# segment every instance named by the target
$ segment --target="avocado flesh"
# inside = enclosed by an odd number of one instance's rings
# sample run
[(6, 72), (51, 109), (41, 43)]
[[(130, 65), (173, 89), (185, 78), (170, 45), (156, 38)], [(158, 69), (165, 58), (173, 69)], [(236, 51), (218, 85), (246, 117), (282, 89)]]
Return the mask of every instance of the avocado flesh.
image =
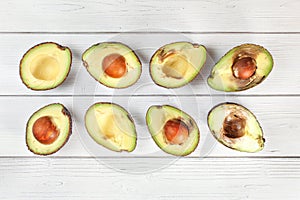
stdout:
[(85, 125), (88, 132), (94, 141), (103, 146), (113, 151), (117, 151), (118, 152), (122, 151), (126, 151), (130, 152), (134, 150), (136, 146), (136, 130), (135, 125), (132, 119), (127, 111), (123, 108), (118, 105), (110, 103), (100, 103), (95, 104), (90, 107), (86, 113), (85, 118)]
[(153, 80), (157, 85), (168, 88), (177, 88), (187, 84), (193, 80), (197, 76), (204, 64), (206, 60), (206, 50), (204, 46), (187, 42), (177, 42), (175, 43), (168, 44), (158, 49), (154, 54), (151, 59), (150, 64), (150, 74)]
[[(244, 152), (257, 152), (262, 150), (264, 146), (263, 132), (261, 127), (255, 116), (247, 109), (240, 105), (232, 103), (225, 103), (218, 105), (211, 110), (208, 115), (208, 125), (210, 130), (213, 135), (219, 142), (228, 147), (232, 149)], [(235, 138), (227, 137), (225, 133), (223, 124), (226, 117), (232, 113), (239, 115), (245, 118), (245, 122), (244, 135), (240, 137)]]
[[(155, 142), (161, 149), (167, 153), (178, 156), (185, 156), (193, 152), (196, 148), (199, 142), (199, 130), (197, 125), (195, 121), (189, 115), (182, 111), (174, 107), (167, 105), (161, 106), (151, 106), (148, 110), (146, 116), (146, 120), (149, 131), (152, 137)], [(183, 144), (170, 144), (166, 139), (163, 130), (164, 126), (166, 122), (173, 119), (179, 119), (183, 121), (187, 126), (189, 130), (189, 135), (187, 139)]]
[[(210, 77), (208, 79), (208, 83), (210, 87), (216, 90), (228, 92), (240, 91), (248, 89), (253, 87), (257, 85), (263, 81), (267, 77), (271, 71), (273, 67), (273, 59), (270, 53), (265, 49), (261, 46), (253, 44), (243, 44), (232, 49), (223, 56), (212, 69)], [(232, 66), (237, 59), (245, 57), (249, 57), (253, 58), (256, 62), (256, 68), (255, 74), (246, 80), (238, 79), (233, 75)]]
[(46, 90), (55, 88), (59, 85), (65, 80), (69, 73), (71, 65), (72, 54), (69, 48), (60, 45), (52, 42), (48, 42), (39, 44), (33, 47), (25, 53), (20, 63), (20, 75), (23, 82), (28, 88), (35, 90)]
[[(125, 45), (121, 43), (115, 42), (105, 42), (103, 43), (99, 43), (92, 46), (85, 51), (82, 56), (82, 60), (84, 65), (91, 76), (96, 80), (102, 84), (108, 87), (115, 88), (125, 88), (130, 86), (134, 84), (140, 77), (142, 69), (140, 60), (139, 59), (132, 49)], [(123, 76), (119, 78), (114, 78), (107, 75), (103, 69), (102, 63), (105, 57), (112, 54), (119, 54), (125, 58), (126, 62), (127, 73)]]
[[(56, 103), (55, 104), (51, 104), (44, 107), (35, 112), (29, 119), (27, 123), (26, 132), (26, 143), (29, 150), (34, 153), (40, 155), (47, 155), (52, 154), (56, 152), (61, 148), (62, 148), (67, 141), (69, 137), (71, 134), (71, 129), (72, 125), (71, 116), (69, 112), (62, 104)], [(34, 123), (40, 118), (45, 116), (47, 116), (51, 117), (52, 121), (55, 125), (59, 133), (58, 137), (53, 143), (49, 144), (43, 144), (36, 139), (32, 131)]]

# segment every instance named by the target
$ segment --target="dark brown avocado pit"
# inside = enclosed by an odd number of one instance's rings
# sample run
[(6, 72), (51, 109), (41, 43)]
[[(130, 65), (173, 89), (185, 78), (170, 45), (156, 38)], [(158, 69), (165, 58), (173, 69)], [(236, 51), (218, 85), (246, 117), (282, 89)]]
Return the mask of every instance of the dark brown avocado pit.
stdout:
[(111, 77), (114, 78), (120, 78), (122, 77), (126, 74), (127, 70), (125, 57), (119, 54), (114, 53), (109, 55), (108, 55), (103, 59), (102, 63), (102, 67), (105, 73), (106, 74)]
[(52, 144), (58, 137), (60, 132), (52, 121), (50, 116), (44, 116), (42, 117), (41, 117), (34, 122), (32, 129), (33, 134), (36, 140), (37, 140), (41, 143), (47, 145)]
[(182, 144), (188, 139), (189, 133), (189, 129), (187, 125), (180, 119), (169, 119), (165, 124), (163, 128), (165, 138), (168, 143), (171, 144), (181, 145)]
[(245, 135), (245, 133), (246, 119), (239, 113), (231, 113), (224, 119), (223, 126), (223, 135), (229, 138), (239, 138)]
[(246, 80), (253, 76), (255, 73), (257, 68), (255, 59), (254, 59), (251, 57), (242, 57), (244, 58), (239, 58), (235, 59), (235, 60), (232, 66), (233, 76), (239, 79)]

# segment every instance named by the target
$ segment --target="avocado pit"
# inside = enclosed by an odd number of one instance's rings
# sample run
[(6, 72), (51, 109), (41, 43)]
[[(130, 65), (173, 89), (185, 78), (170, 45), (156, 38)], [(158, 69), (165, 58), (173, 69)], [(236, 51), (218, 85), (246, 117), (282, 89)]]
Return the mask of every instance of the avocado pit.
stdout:
[(110, 54), (105, 57), (102, 62), (102, 67), (105, 73), (106, 74), (111, 77), (114, 78), (119, 78), (123, 77), (126, 73), (127, 72), (126, 61), (124, 57), (124, 56), (121, 55), (116, 53), (112, 53), (114, 54)]
[(189, 134), (189, 130), (188, 127), (182, 120), (178, 119), (169, 119), (165, 124), (163, 128), (164, 130), (164, 134), (167, 141), (168, 142), (171, 144), (175, 144), (179, 145), (184, 143), (188, 138)]
[(224, 135), (229, 138), (239, 138), (245, 135), (245, 133), (246, 119), (239, 113), (235, 113), (231, 112), (228, 116), (227, 115), (223, 122), (223, 127)]
[(233, 76), (239, 79), (246, 80), (253, 76), (255, 73), (257, 68), (255, 59), (254, 59), (251, 57), (245, 57), (241, 58), (237, 58), (234, 62), (232, 66)]
[(32, 130), (34, 137), (41, 143), (47, 145), (52, 144), (58, 137), (60, 132), (55, 125), (49, 116), (43, 116), (36, 120), (33, 125)]

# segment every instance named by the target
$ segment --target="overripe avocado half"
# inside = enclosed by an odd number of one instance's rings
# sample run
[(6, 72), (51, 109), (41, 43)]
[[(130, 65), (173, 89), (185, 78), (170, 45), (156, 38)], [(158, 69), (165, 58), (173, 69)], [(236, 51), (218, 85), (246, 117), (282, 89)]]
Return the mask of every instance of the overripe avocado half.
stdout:
[(158, 85), (167, 88), (177, 88), (187, 84), (193, 80), (197, 76), (204, 64), (206, 60), (206, 50), (204, 46), (197, 44), (193, 44), (189, 42), (175, 42), (161, 47), (155, 52), (151, 59), (150, 64), (150, 74), (154, 82)]
[(99, 82), (104, 85), (108, 87), (115, 88), (125, 88), (130, 86), (137, 82), (140, 77), (142, 71), (142, 67), (141, 63), (139, 59), (132, 49), (125, 45), (121, 43), (117, 42), (102, 42), (94, 45), (89, 48), (83, 53), (82, 58), (83, 63), (90, 75)]
[(130, 115), (125, 109), (120, 106), (116, 104), (104, 102), (99, 102), (91, 106), (87, 111), (85, 117), (85, 124), (87, 131), (94, 141), (110, 150), (119, 152), (122, 151), (126, 151), (130, 152), (134, 150), (136, 146), (136, 130), (134, 122)]
[(151, 106), (148, 110), (146, 116), (146, 122), (150, 133), (153, 139), (158, 146), (165, 152), (173, 155), (180, 156), (185, 156), (193, 152), (196, 148), (199, 142), (200, 135), (198, 127), (196, 123), (193, 118), (186, 113), (179, 109), (169, 105), (164, 105), (160, 106)]
[(52, 89), (62, 84), (68, 75), (71, 67), (72, 59), (72, 55), (71, 51), (68, 47), (62, 46), (56, 43), (52, 42), (45, 42), (37, 45), (28, 50), (24, 55), (20, 62), (20, 76), (23, 83), (29, 88), (33, 90), (45, 90)]
[(52, 154), (56, 152), (63, 147), (66, 142), (67, 142), (72, 131), (72, 123), (71, 116), (68, 110), (61, 104), (55, 103), (56, 104), (51, 104), (44, 107), (35, 112), (29, 119), (27, 123), (26, 130), (26, 143), (29, 150), (34, 153), (40, 155), (47, 155)]
[(264, 141), (262, 128), (253, 113), (252, 113), (246, 108), (240, 105), (233, 103), (224, 103), (219, 105), (218, 105), (211, 110), (208, 115), (208, 125), (210, 130), (213, 135), (219, 142), (228, 147), (232, 149), (244, 152), (257, 152), (262, 150), (264, 146)]
[(230, 92), (246, 90), (255, 86), (262, 82), (269, 74), (273, 67), (273, 59), (269, 51), (261, 46), (253, 44), (242, 44), (242, 45), (235, 47), (228, 52), (217, 63), (213, 68), (209, 77), (208, 82), (209, 86), (216, 90)]

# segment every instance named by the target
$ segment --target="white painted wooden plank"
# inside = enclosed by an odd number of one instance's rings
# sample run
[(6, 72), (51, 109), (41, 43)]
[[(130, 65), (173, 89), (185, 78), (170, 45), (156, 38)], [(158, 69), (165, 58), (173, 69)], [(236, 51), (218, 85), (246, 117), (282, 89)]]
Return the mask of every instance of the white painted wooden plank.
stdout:
[[(190, 157), (235, 156), (300, 156), (300, 147), (299, 143), (300, 137), (300, 127), (299, 123), (300, 119), (300, 97), (249, 97), (245, 96), (237, 97), (181, 97), (167, 96), (163, 97), (159, 96), (145, 97), (90, 97), (87, 96), (83, 97), (0, 97), (0, 128), (1, 132), (0, 137), (0, 156), (33, 156), (33, 154), (27, 150), (25, 143), (25, 125), (31, 114), (41, 107), (49, 103), (60, 102), (66, 105), (70, 110), (73, 116), (74, 122), (74, 132), (69, 142), (58, 152), (53, 156), (89, 156), (112, 157), (164, 157), (169, 156), (163, 152), (155, 145), (148, 132), (145, 123), (145, 115), (149, 106), (154, 105), (170, 104), (182, 109), (191, 115), (199, 125), (201, 136), (199, 145), (195, 152)], [(215, 104), (228, 101), (239, 103), (249, 108), (257, 117), (263, 128), (266, 141), (264, 150), (262, 152), (253, 154), (237, 152), (227, 148), (216, 142), (210, 133), (206, 124), (207, 113)], [(83, 122), (83, 118), (86, 111), (89, 106), (98, 101), (111, 101), (119, 104), (128, 110), (134, 118), (137, 127), (138, 139), (138, 143), (134, 152), (130, 153), (118, 153), (109, 151), (98, 145), (91, 139), (85, 130)]]
[[(136, 95), (167, 94), (171, 93), (176, 94), (224, 94), (221, 92), (216, 92), (210, 89), (206, 83), (206, 80), (214, 63), (227, 52), (231, 48), (242, 43), (256, 43), (265, 46), (273, 55), (275, 62), (275, 66), (269, 77), (260, 85), (247, 91), (238, 93), (239, 95), (260, 94), (270, 94), (274, 95), (279, 94), (300, 94), (300, 79), (299, 66), (300, 45), (298, 41), (300, 40), (300, 35), (296, 34), (183, 34), (185, 35), (175, 33), (171, 34), (162, 33), (158, 34), (132, 34), (128, 33), (126, 34), (1, 34), (0, 41), (1, 48), (0, 53), (1, 57), (0, 62), (0, 95), (23, 95), (27, 94), (36, 95), (109, 95), (115, 94), (124, 95)], [(102, 41), (120, 41), (125, 43), (132, 47), (137, 52), (143, 63), (143, 71), (141, 79), (133, 86), (127, 89), (117, 90), (109, 89), (95, 81), (87, 72), (82, 65), (81, 58), (82, 52), (91, 45)], [(208, 48), (208, 60), (200, 75), (190, 84), (182, 88), (173, 90), (169, 90), (156, 86), (151, 79), (149, 75), (149, 71), (148, 62), (155, 50), (166, 43), (187, 40), (203, 44)], [(72, 49), (74, 56), (72, 69), (69, 76), (64, 84), (58, 88), (50, 91), (40, 92), (32, 91), (26, 88), (22, 83), (19, 76), (19, 62), (23, 54), (32, 46), (43, 41), (54, 41), (68, 46)]]
[(0, 1), (0, 18), (3, 19), (0, 25), (0, 31), (17, 32), (47, 31), (48, 32), (78, 32), (95, 31), (99, 32), (118, 31), (159, 31), (163, 30), (174, 31), (209, 31), (226, 32), (230, 31), (245, 32), (300, 32), (300, 15), (298, 11), (300, 6), (300, 2), (296, 0), (267, 0), (263, 1), (257, 0), (243, 0), (239, 1), (235, 0), (227, 0), (223, 1), (217, 0), (186, 1), (182, 0), (173, 1), (141, 0), (136, 1), (130, 0), (111, 1), (109, 0), (94, 1), (78, 0), (56, 0), (48, 1), (44, 0), (40, 1), (30, 0), (25, 1), (21, 0)]
[[(296, 158), (275, 158), (271, 159), (259, 158), (220, 158), (190, 159), (182, 158), (161, 169), (159, 165), (169, 159), (163, 158), (134, 158), (123, 159), (109, 158), (99, 161), (92, 159), (80, 158), (74, 159), (22, 158), (2, 158), (0, 164), (0, 198), (4, 200), (11, 199), (33, 200), (38, 199), (147, 199), (160, 199), (164, 200), (171, 199), (226, 199), (230, 200), (245, 199), (267, 200), (272, 199), (287, 199), (294, 200), (300, 198), (300, 161)], [(141, 168), (152, 169), (149, 173)]]

